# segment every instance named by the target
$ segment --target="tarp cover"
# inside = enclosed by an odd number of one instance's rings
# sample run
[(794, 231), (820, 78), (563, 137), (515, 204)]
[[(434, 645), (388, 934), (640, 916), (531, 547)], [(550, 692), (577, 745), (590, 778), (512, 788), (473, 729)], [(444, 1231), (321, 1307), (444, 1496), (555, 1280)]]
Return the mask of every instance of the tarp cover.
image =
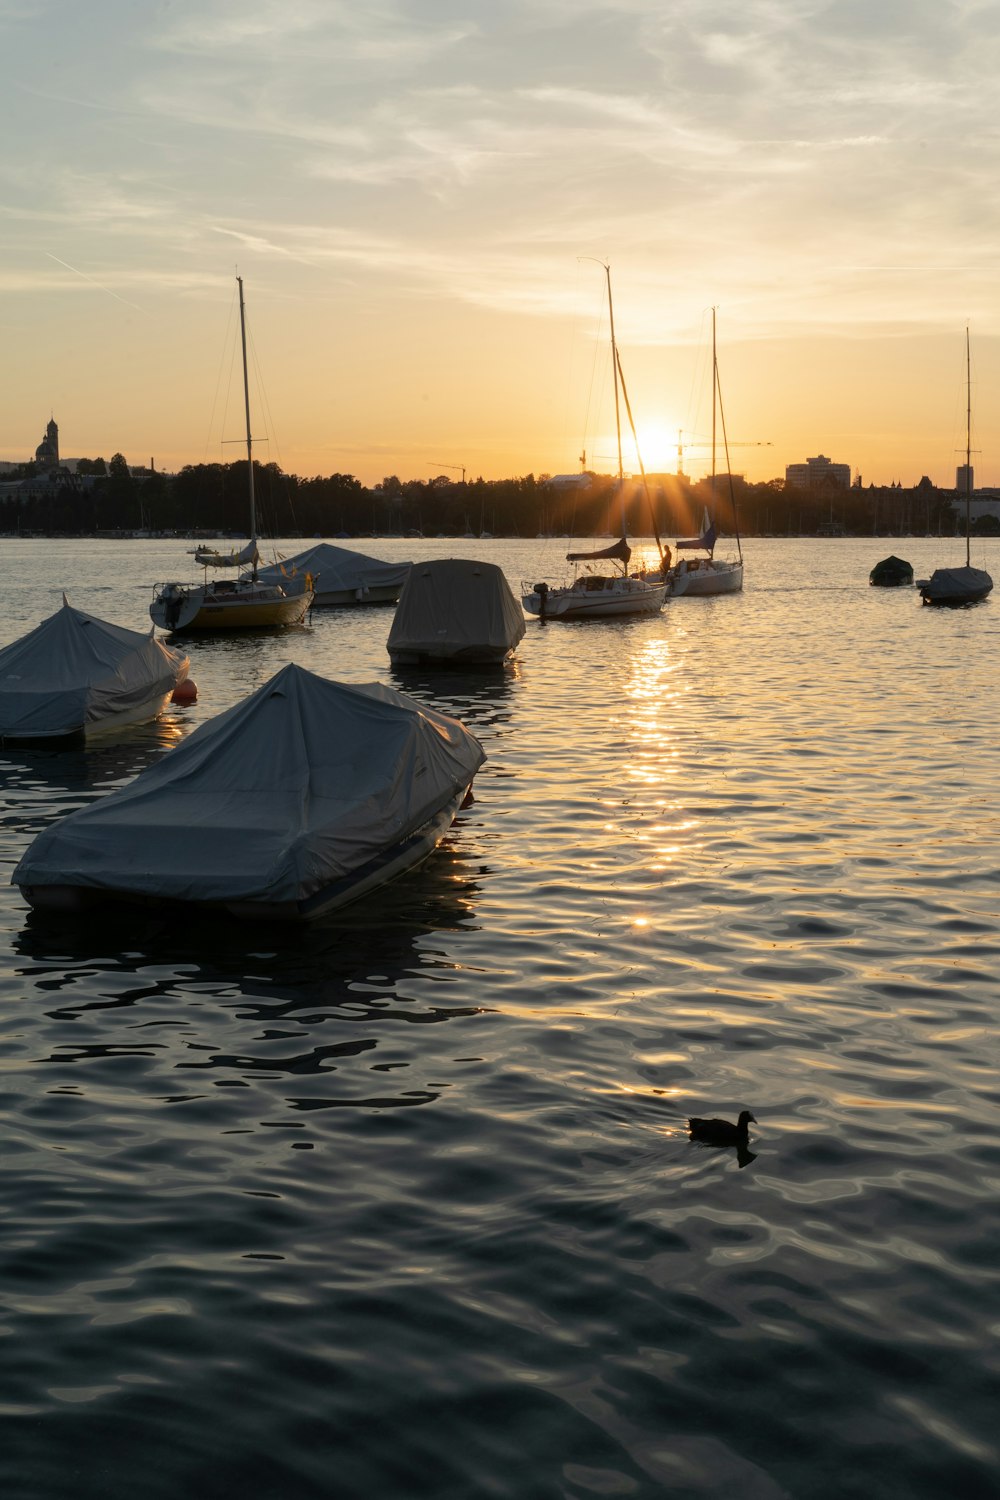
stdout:
[(513, 648), (525, 633), (524, 614), (501, 569), (496, 564), (462, 559), (442, 559), (414, 565), (402, 591), (386, 644), (391, 657), (396, 652), (425, 653), (432, 656), (461, 655), (480, 649), (502, 653)]
[(195, 552), (195, 560), (200, 565), (208, 567), (226, 567), (243, 566), (254, 563), (259, 557), (257, 538), (252, 538), (245, 548), (239, 551), (222, 554), (212, 549), (200, 547)]
[(140, 706), (158, 695), (170, 692), (188, 671), (188, 658), (181, 652), (166, 646), (151, 633), (137, 632), (100, 619), (66, 604), (28, 633), (0, 651), (0, 737), (53, 737), (75, 733), (108, 717)]
[(567, 555), (567, 561), (581, 561), (611, 559), (616, 559), (627, 565), (631, 556), (631, 549), (623, 536), (619, 541), (604, 549), (590, 552), (571, 553)]
[(911, 563), (892, 554), (878, 563), (871, 569), (869, 577), (871, 583), (907, 581), (912, 583), (913, 575), (913, 569)]
[(314, 590), (319, 603), (326, 594), (346, 591), (363, 596), (364, 592), (373, 588), (402, 588), (411, 567), (410, 562), (390, 563), (344, 548), (321, 542), (301, 552), (258, 570), (259, 580), (286, 586), (295, 579), (304, 580), (307, 573), (312, 576)]
[(468, 785), (485, 758), (481, 745), (459, 722), (381, 684), (352, 685), (331, 681), (290, 663), (250, 697), (207, 722), (127, 786), (53, 824), (38, 836), (14, 871), (13, 882), (22, 886), (62, 884), (190, 901), (301, 900), (411, 834)]
[(992, 580), (986, 571), (969, 566), (933, 570), (929, 580), (920, 584), (921, 595), (939, 601), (953, 601), (978, 600), (992, 591)]

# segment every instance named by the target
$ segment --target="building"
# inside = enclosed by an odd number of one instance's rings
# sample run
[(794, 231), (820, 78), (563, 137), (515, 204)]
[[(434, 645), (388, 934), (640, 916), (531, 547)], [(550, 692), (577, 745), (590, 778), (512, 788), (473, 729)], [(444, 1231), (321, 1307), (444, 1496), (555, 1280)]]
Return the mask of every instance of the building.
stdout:
[(54, 418), (50, 418), (42, 441), (36, 449), (35, 454), (35, 462), (44, 469), (54, 468), (59, 465), (59, 454), (58, 427)]
[(825, 488), (832, 485), (849, 490), (851, 482), (851, 473), (849, 464), (836, 463), (822, 454), (808, 459), (805, 463), (786, 465), (785, 476), (786, 487), (802, 489), (812, 489)]

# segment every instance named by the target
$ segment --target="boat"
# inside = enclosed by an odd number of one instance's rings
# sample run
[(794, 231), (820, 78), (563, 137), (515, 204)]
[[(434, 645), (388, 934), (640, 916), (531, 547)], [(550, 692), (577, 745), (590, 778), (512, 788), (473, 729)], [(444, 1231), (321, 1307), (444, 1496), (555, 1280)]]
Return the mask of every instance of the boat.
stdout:
[(353, 606), (375, 604), (396, 604), (411, 567), (411, 562), (390, 563), (326, 542), (318, 542), (303, 551), (257, 569), (260, 582), (278, 584), (290, 595), (312, 586), (314, 606)]
[(163, 907), (174, 903), (255, 920), (302, 922), (318, 919), (368, 894), (426, 858), (446, 834), (486, 757), (479, 743), (458, 721), (380, 683), (350, 684), (328, 680), (291, 662), (246, 700), (205, 723), (124, 787), (64, 817), (39, 833), (11, 876), (30, 904), (41, 911), (77, 913), (116, 899)]
[(58, 741), (86, 740), (156, 718), (190, 670), (188, 656), (156, 638), (154, 630), (136, 631), (111, 623), (71, 606), (64, 593), (62, 607), (22, 637), (0, 650), (0, 745), (52, 745)]
[(967, 424), (966, 462), (964, 468), (965, 492), (965, 527), (966, 559), (965, 566), (935, 569), (928, 580), (919, 580), (917, 584), (923, 604), (956, 607), (979, 602), (987, 597), (993, 588), (993, 581), (988, 571), (971, 566), (970, 539), (970, 523), (972, 476), (971, 453), (971, 365), (969, 331), (967, 327), (966, 332), (966, 366)]
[[(677, 552), (689, 552), (691, 557), (680, 557), (667, 574), (672, 598), (713, 596), (738, 592), (743, 589), (744, 573), (735, 496), (732, 481), (718, 373), (716, 333), (716, 309), (712, 308), (712, 419), (710, 488), (711, 515), (707, 506), (704, 511), (700, 536), (676, 540)], [(717, 533), (714, 517), (716, 513), (716, 432), (717, 416), (721, 418), (731, 505), (733, 516), (737, 522), (735, 536), (738, 554), (736, 559), (719, 559), (715, 557)]]
[(880, 587), (901, 587), (913, 585), (914, 571), (910, 563), (894, 555), (890, 555), (875, 565), (870, 572), (869, 579), (870, 585)]
[[(169, 632), (254, 629), (301, 624), (312, 602), (311, 589), (304, 587), (289, 592), (281, 583), (258, 578), (259, 560), (251, 434), (243, 279), (238, 276), (247, 458), (250, 540), (244, 548), (225, 554), (209, 548), (197, 548), (194, 560), (206, 569), (203, 583), (156, 583), (149, 612), (154, 624)], [(209, 579), (208, 568), (240, 568), (250, 564), (251, 572), (236, 579)]]
[(661, 610), (668, 592), (663, 567), (659, 574), (629, 574), (631, 549), (628, 543), (625, 508), (625, 487), (622, 452), (620, 395), (628, 402), (615, 334), (610, 266), (602, 262), (606, 276), (614, 389), (618, 468), (617, 485), (620, 509), (621, 537), (610, 546), (593, 551), (568, 553), (565, 560), (575, 564), (608, 561), (618, 563), (615, 572), (579, 572), (570, 584), (553, 586), (543, 580), (523, 589), (521, 602), (526, 612), (542, 621), (555, 620), (568, 621), (655, 614)]
[(386, 644), (393, 666), (475, 667), (503, 665), (525, 633), (524, 616), (499, 565), (464, 559), (439, 559), (413, 565), (403, 587)]

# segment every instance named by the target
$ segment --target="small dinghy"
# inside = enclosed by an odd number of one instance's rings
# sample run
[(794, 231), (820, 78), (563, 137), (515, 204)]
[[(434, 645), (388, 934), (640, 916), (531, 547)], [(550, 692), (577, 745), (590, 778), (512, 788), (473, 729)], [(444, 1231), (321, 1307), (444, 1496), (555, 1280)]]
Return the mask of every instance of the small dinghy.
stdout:
[(426, 858), (447, 831), (485, 757), (481, 745), (459, 722), (379, 683), (352, 685), (327, 680), (291, 663), (248, 699), (206, 723), (126, 787), (63, 818), (37, 836), (11, 877), (34, 908), (75, 912), (111, 898), (158, 904), (184, 902), (257, 920), (310, 921), (357, 899)]
[(461, 559), (442, 559), (414, 565), (404, 585), (386, 644), (393, 666), (493, 666), (502, 664), (523, 636), (526, 628), (523, 613), (501, 569), (495, 564)]
[(143, 633), (119, 626), (70, 606), (64, 594), (62, 607), (24, 636), (0, 650), (0, 745), (50, 745), (58, 741), (88, 739), (156, 718), (188, 673), (190, 665), (187, 655), (160, 642), (152, 630)]
[(910, 563), (894, 555), (890, 555), (875, 565), (869, 575), (870, 586), (883, 587), (896, 587), (911, 586), (914, 581), (913, 567)]

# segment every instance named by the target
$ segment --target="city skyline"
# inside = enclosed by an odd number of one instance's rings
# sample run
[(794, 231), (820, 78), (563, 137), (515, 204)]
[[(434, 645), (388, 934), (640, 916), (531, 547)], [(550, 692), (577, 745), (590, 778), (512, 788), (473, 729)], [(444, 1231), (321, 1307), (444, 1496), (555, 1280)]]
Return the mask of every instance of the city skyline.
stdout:
[(385, 475), (503, 477), (614, 465), (603, 263), (611, 263), (618, 342), (647, 470), (674, 470), (679, 432), (690, 476), (706, 472), (710, 431), (710, 307), (718, 308), (719, 360), (732, 469), (759, 483), (820, 452), (876, 484), (952, 483), (965, 449), (964, 327), (972, 329), (974, 463), (982, 486), (1000, 481), (1000, 349), (992, 184), (1000, 140), (987, 112), (1000, 24), (980, 3), (858, 5), (765, 0), (586, 3), (385, 3), (363, 13), (321, 0), (165, 2), (144, 10), (107, 0), (81, 11), (64, 0), (0, 0), (9, 132), (0, 199), (0, 342), (8, 378), (0, 459), (17, 463), (33, 455), (49, 412), (59, 419), (67, 454), (110, 457), (108, 433), (130, 462), (166, 468), (232, 458), (242, 412), (222, 367), (231, 343), (236, 270), (244, 277), (259, 387), (253, 391), (256, 456), (304, 476), (344, 471), (374, 485)]

